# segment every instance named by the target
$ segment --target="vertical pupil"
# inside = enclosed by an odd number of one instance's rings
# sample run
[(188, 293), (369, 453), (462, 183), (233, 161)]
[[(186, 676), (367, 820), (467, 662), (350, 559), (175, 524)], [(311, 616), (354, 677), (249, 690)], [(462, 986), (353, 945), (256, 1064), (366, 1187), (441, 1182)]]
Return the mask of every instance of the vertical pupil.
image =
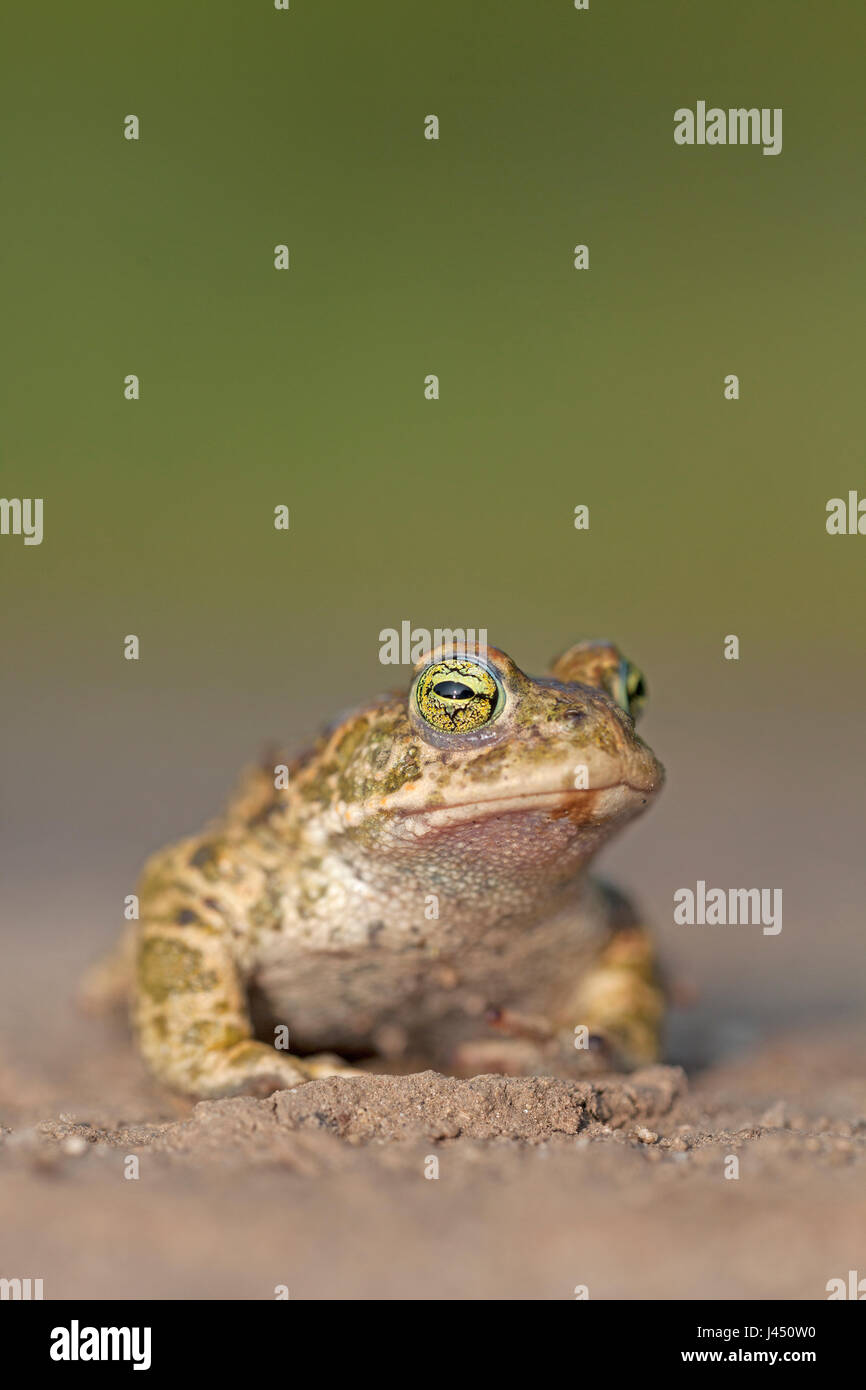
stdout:
[(444, 680), (436, 683), (433, 688), (435, 694), (441, 698), (448, 699), (464, 700), (472, 697), (474, 692), (471, 688), (461, 682), (449, 680)]

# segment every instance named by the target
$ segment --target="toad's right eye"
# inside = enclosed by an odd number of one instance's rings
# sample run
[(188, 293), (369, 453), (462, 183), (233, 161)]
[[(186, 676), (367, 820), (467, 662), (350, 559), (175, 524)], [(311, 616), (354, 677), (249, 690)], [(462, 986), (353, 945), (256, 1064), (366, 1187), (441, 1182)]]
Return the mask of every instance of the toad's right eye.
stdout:
[(433, 693), (441, 699), (446, 700), (465, 700), (472, 699), (476, 692), (469, 686), (458, 681), (438, 681), (433, 687)]
[(440, 732), (459, 734), (470, 732), (488, 723), (498, 715), (504, 703), (504, 690), (493, 672), (479, 662), (468, 658), (454, 658), (435, 662), (423, 670), (417, 678), (412, 697), (417, 712), (426, 723)]

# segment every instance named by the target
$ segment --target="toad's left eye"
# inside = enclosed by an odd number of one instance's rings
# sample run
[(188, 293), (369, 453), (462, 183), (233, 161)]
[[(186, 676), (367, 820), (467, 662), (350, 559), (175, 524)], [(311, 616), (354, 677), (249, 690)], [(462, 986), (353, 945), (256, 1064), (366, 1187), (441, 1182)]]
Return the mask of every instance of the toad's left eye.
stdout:
[(631, 662), (621, 659), (617, 666), (610, 671), (605, 682), (609, 692), (617, 702), (633, 719), (637, 719), (646, 704), (647, 693), (645, 680), (642, 672)]
[(499, 713), (504, 701), (504, 693), (498, 680), (486, 666), (467, 658), (452, 658), (432, 663), (418, 675), (412, 698), (417, 712), (431, 727), (441, 732), (458, 734), (472, 731), (490, 722)]

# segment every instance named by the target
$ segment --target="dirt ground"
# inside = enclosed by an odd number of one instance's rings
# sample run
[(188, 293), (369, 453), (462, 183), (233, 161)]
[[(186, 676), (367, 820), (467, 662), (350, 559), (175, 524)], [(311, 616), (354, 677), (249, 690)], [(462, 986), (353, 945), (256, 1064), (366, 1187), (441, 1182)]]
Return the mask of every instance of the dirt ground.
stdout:
[(106, 1048), (106, 1022), (82, 1023), (59, 1068), (7, 1063), (0, 1076), (2, 1276), (44, 1278), (46, 1298), (273, 1298), (280, 1285), (295, 1299), (572, 1299), (583, 1285), (591, 1298), (826, 1298), (826, 1281), (866, 1266), (866, 1037), (837, 1029), (818, 1038), (788, 1035), (690, 1077), (669, 1066), (586, 1083), (484, 1076), (462, 1082), (432, 1073), (318, 1081), (264, 1100), (240, 1099), (188, 1104), (152, 1089), (119, 1030)]
[[(159, 757), (138, 757), (134, 798), (126, 784), (131, 723), (143, 750), (162, 747), (165, 719), (141, 701), (120, 717), (115, 699), (65, 709), (61, 690), (49, 713), (39, 704), (9, 758), (0, 962), (0, 1277), (43, 1278), (46, 1298), (270, 1298), (284, 1285), (293, 1299), (573, 1299), (578, 1285), (599, 1298), (825, 1298), (828, 1279), (866, 1273), (866, 1056), (862, 935), (862, 716), (823, 729), (824, 757), (833, 770), (832, 795), (798, 796), (799, 758), (815, 733), (811, 716), (782, 722), (680, 709), (658, 732), (674, 790), (640, 832), (605, 856), (603, 870), (643, 904), (673, 978), (696, 983), (690, 1005), (672, 1011), (665, 1068), (587, 1086), (553, 1081), (451, 1080), (430, 1075), (323, 1081), (271, 1098), (194, 1105), (169, 1097), (148, 1082), (120, 1024), (77, 1016), (71, 1000), (81, 971), (115, 940), (122, 906), (146, 851), (201, 823), (250, 741), (231, 702), (214, 726), (201, 727), (196, 694), (157, 702), (182, 722)], [(780, 935), (672, 927), (672, 890), (699, 877), (718, 883), (784, 885), (785, 925)], [(750, 795), (742, 796), (742, 765), (751, 768)], [(139, 1178), (124, 1176), (137, 1156)]]

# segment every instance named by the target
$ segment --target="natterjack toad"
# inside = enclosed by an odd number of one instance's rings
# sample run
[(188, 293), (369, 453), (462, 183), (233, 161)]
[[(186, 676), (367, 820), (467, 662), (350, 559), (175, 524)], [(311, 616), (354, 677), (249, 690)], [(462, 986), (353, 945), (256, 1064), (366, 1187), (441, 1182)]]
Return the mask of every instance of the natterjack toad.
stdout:
[(566, 1075), (602, 1064), (631, 1067), (657, 1058), (663, 1002), (648, 934), (622, 897), (586, 875), (587, 866), (604, 841), (647, 807), (663, 782), (662, 767), (633, 729), (643, 694), (642, 677), (609, 643), (583, 643), (561, 655), (548, 679), (527, 677), (502, 651), (434, 652), (417, 668), (408, 693), (380, 698), (345, 718), (290, 768), (285, 788), (273, 762), (249, 775), (222, 817), (203, 833), (158, 853), (144, 869), (136, 934), (132, 1016), (141, 1053), (155, 1076), (170, 1087), (198, 1096), (270, 1092), (380, 1056), (391, 1069), (425, 1064), (460, 1074), (488, 1071)]

